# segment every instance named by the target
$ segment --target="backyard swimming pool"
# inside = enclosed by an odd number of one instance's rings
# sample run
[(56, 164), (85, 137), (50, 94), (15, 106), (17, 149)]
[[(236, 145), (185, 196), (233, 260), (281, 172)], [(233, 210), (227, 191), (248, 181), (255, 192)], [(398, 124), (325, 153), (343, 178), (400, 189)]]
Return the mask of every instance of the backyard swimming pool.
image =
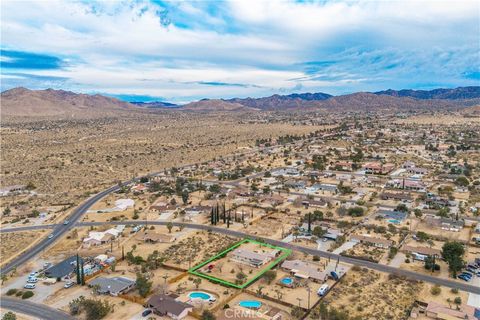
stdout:
[(252, 309), (258, 309), (260, 308), (262, 304), (260, 301), (254, 300), (244, 300), (239, 302), (239, 306)]
[(189, 295), (189, 298), (194, 299), (199, 299), (209, 301), (215, 301), (215, 298), (213, 297), (209, 294), (204, 292), (196, 291), (195, 292), (191, 292)]
[(395, 224), (400, 224), (400, 221), (396, 219), (389, 219), (388, 222)]
[(281, 279), (281, 283), (285, 285), (291, 285), (293, 283), (293, 279), (289, 277), (286, 277)]

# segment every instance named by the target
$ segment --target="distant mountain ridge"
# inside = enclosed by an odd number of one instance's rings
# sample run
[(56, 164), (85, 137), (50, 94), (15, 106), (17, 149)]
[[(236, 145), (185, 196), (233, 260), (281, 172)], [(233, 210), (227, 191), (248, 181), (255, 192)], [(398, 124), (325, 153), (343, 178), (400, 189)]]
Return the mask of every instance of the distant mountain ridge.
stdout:
[(451, 100), (460, 99), (469, 99), (480, 98), (480, 86), (471, 86), (467, 87), (461, 87), (453, 89), (444, 89), (422, 90), (417, 90), (405, 89), (397, 91), (398, 90), (387, 89), (389, 90), (375, 92), (375, 94), (380, 95), (387, 95), (401, 97), (410, 97), (418, 99), (453, 99)]
[(172, 103), (160, 101), (144, 102), (137, 102), (133, 101), (135, 102), (130, 102), (130, 103), (140, 107), (151, 108), (174, 108), (179, 107), (179, 105)]
[(328, 108), (354, 109), (356, 107), (364, 109), (393, 108), (428, 108), (436, 106), (443, 108), (448, 108), (461, 107), (473, 105), (480, 103), (480, 86), (472, 87), (461, 87), (453, 89), (436, 89), (428, 91), (424, 90), (402, 90), (398, 91), (390, 89), (373, 93), (367, 92), (359, 92), (345, 95), (335, 96), (321, 92), (315, 93), (307, 93), (283, 95), (273, 95), (269, 97), (257, 98), (236, 98), (225, 100), (226, 101), (237, 103), (250, 107), (263, 110), (280, 110)]
[(276, 95), (260, 98), (206, 99), (182, 105), (177, 105), (165, 102), (140, 102), (130, 103), (113, 98), (97, 94), (93, 95), (74, 93), (69, 91), (48, 89), (44, 90), (31, 90), (24, 88), (14, 88), (1, 93), (1, 116), (28, 116), (32, 117), (49, 116), (97, 116), (101, 114), (160, 108), (164, 109), (173, 108), (178, 110), (211, 112), (218, 111), (226, 112), (243, 111), (253, 112), (261, 110), (266, 111), (281, 111), (322, 110), (330, 112), (357, 111), (398, 110), (425, 109), (456, 109), (480, 105), (480, 86), (475, 87), (462, 87), (454, 89), (414, 90), (388, 90), (372, 93), (364, 92), (335, 96), (324, 93), (297, 93), (286, 95)]

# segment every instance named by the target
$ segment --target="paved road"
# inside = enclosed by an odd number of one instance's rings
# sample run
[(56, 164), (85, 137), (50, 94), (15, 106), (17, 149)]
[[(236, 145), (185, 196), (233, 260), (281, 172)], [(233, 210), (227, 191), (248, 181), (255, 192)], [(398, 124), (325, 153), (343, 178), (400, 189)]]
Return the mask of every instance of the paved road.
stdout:
[[(379, 271), (406, 277), (412, 279), (432, 283), (451, 288), (456, 288), (460, 290), (476, 294), (480, 294), (480, 287), (476, 285), (471, 285), (467, 283), (457, 282), (453, 280), (440, 278), (394, 267), (367, 261), (355, 258), (345, 257), (339, 254), (296, 245), (292, 243), (286, 243), (280, 240), (276, 240), (263, 237), (260, 237), (239, 231), (209, 225), (189, 223), (179, 222), (172, 222), (173, 226), (204, 230), (210, 230), (214, 232), (220, 233), (239, 238), (244, 238), (248, 237), (258, 239), (270, 244), (282, 247), (333, 260), (338, 260), (345, 263), (356, 265)], [(170, 221), (147, 220), (133, 220), (129, 221), (92, 222), (80, 222), (75, 225), (81, 227), (108, 225), (137, 225), (141, 224), (158, 225), (166, 225)]]
[[(379, 271), (406, 277), (412, 279), (431, 283), (472, 293), (480, 294), (480, 287), (466, 283), (458, 282), (449, 279), (445, 279), (419, 273), (381, 264), (343, 256), (329, 252), (301, 246), (290, 243), (286, 243), (280, 240), (276, 240), (263, 237), (260, 237), (239, 231), (208, 225), (179, 222), (172, 222), (173, 226), (189, 228), (192, 229), (209, 230), (235, 237), (242, 238), (248, 237), (258, 239), (267, 243), (278, 246), (333, 260), (338, 260), (345, 263), (356, 265)], [(133, 220), (131, 221), (92, 222), (81, 222), (76, 225), (80, 227), (108, 225), (137, 225), (141, 224), (158, 225), (165, 225), (169, 223), (168, 221), (148, 220)]]
[[(67, 225), (62, 224), (58, 225), (50, 225), (52, 229), (53, 238), (46, 238), (40, 241), (36, 246), (14, 259), (3, 267), (0, 271), (0, 273), (7, 273), (25, 263), (48, 247), (65, 234), (92, 205), (110, 193), (120, 189), (120, 185), (115, 185), (99, 193), (88, 199), (75, 209), (71, 215), (66, 219), (71, 222)], [(23, 231), (28, 230), (36, 230), (43, 226), (32, 226), (30, 227), (21, 227)], [(1, 231), (9, 230), (7, 228)], [(131, 181), (124, 183), (125, 184)]]
[(44, 305), (34, 303), (26, 300), (22, 300), (10, 297), (2, 296), (0, 300), (0, 306), (5, 309), (20, 313), (26, 314), (35, 318), (35, 319), (56, 320), (71, 320), (76, 318), (71, 316), (66, 313)]

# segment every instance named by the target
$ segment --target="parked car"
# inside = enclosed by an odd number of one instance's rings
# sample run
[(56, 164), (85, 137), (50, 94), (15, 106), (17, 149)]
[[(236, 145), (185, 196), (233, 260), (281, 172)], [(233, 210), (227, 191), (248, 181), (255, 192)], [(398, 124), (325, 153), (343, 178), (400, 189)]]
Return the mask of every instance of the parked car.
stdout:
[(328, 292), (329, 286), (328, 284), (324, 284), (318, 289), (317, 293), (319, 296), (323, 296)]
[(69, 224), (69, 220), (65, 220), (63, 223), (63, 225), (68, 225)]
[(43, 265), (43, 269), (46, 269), (52, 266), (52, 263), (49, 262), (45, 262)]
[(35, 272), (31, 272), (29, 276), (30, 277), (36, 277), (38, 274), (38, 272), (34, 271)]
[(330, 276), (336, 281), (340, 280), (339, 279), (339, 276), (338, 275), (335, 271), (331, 271)]
[(54, 234), (50, 234), (48, 237), (48, 239), (52, 239), (54, 236)]
[(142, 312), (142, 316), (145, 317), (152, 313), (152, 310), (148, 309), (147, 309)]
[(65, 283), (64, 288), (69, 288), (75, 285), (75, 283), (71, 281), (67, 282), (66, 281), (66, 285)]
[(27, 283), (37, 283), (38, 281), (38, 279), (36, 278), (28, 278)]
[(28, 283), (24, 285), (24, 288), (27, 289), (35, 289), (36, 287), (36, 285), (31, 283)]
[(473, 274), (476, 274), (477, 270), (477, 269), (469, 267), (467, 267), (466, 270), (467, 271)]
[(458, 278), (468, 282), (471, 281), (471, 278), (463, 274), (462, 274), (457, 277)]
[(465, 273), (465, 272), (461, 274), (457, 277), (463, 280), (468, 281), (472, 280), (472, 275), (468, 274), (470, 273)]

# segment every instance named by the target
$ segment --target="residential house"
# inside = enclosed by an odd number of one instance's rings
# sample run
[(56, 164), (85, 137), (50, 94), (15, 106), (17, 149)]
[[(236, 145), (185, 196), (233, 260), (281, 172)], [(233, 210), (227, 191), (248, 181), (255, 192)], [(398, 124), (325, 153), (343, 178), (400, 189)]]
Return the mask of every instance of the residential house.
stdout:
[(342, 171), (353, 171), (353, 162), (349, 161), (337, 161), (332, 167), (332, 169)]
[[(45, 276), (49, 278), (53, 278), (58, 280), (59, 281), (65, 278), (68, 278), (75, 272), (76, 268), (77, 261), (77, 257), (76, 255), (68, 258), (52, 266), (46, 270), (45, 271)], [(79, 257), (80, 262), (83, 262), (83, 258)]]
[(448, 306), (443, 305), (433, 301), (430, 301), (425, 309), (425, 315), (431, 319), (452, 320), (456, 319), (469, 320), (478, 320), (480, 316), (478, 311), (473, 307), (466, 305), (462, 305), (457, 308), (451, 308)]
[(11, 194), (15, 194), (24, 192), (26, 190), (26, 186), (24, 185), (11, 185), (13, 186), (8, 186), (0, 189), (0, 196), (7, 196)]
[(193, 306), (187, 303), (175, 300), (179, 297), (175, 295), (156, 294), (150, 297), (147, 302), (145, 306), (153, 311), (154, 314), (161, 316), (167, 316), (173, 319), (178, 320), (183, 319), (193, 310)]
[(170, 234), (165, 234), (157, 233), (153, 231), (148, 231), (140, 233), (136, 236), (137, 239), (145, 242), (154, 243), (168, 243), (172, 242), (176, 240), (176, 237)]
[(404, 192), (383, 192), (380, 196), (381, 199), (384, 200), (393, 200), (405, 202), (411, 202), (413, 201), (413, 197), (408, 193)]
[(440, 257), (441, 255), (441, 250), (436, 249), (428, 247), (422, 247), (424, 246), (418, 247), (411, 246), (407, 245), (404, 245), (401, 249), (402, 252), (410, 254), (416, 256), (416, 255), (427, 256), (433, 256)]
[(464, 228), (465, 223), (464, 220), (456, 220), (451, 218), (435, 216), (433, 215), (426, 215), (425, 220), (426, 224), (448, 231), (453, 231), (457, 232)]
[(379, 209), (381, 210), (379, 210), (377, 211), (376, 216), (379, 216), (385, 219), (394, 220), (396, 220), (391, 222), (397, 222), (401, 223), (402, 222), (407, 218), (408, 214), (408, 213), (400, 211)]
[(117, 228), (118, 226), (117, 227), (109, 229), (105, 231), (101, 232), (94, 231), (90, 231), (88, 237), (86, 237), (83, 241), (83, 246), (87, 248), (92, 246), (96, 246), (108, 243), (119, 236), (121, 233), (123, 229), (121, 228)]
[(359, 243), (363, 243), (368, 245), (372, 245), (376, 247), (389, 249), (388, 248), (393, 245), (393, 241), (391, 240), (380, 238), (372, 237), (364, 235), (352, 235), (350, 238), (351, 241)]
[(230, 259), (237, 262), (249, 265), (255, 267), (259, 267), (264, 265), (270, 261), (276, 256), (277, 252), (273, 251), (270, 253), (260, 253), (244, 249), (236, 248), (231, 254)]
[(88, 248), (93, 246), (97, 246), (108, 243), (114, 238), (111, 234), (107, 234), (104, 232), (100, 232), (90, 231), (88, 237), (84, 238), (82, 246), (85, 248)]
[(306, 279), (310, 279), (316, 282), (322, 283), (326, 281), (328, 277), (328, 275), (325, 271), (321, 271), (319, 266), (315, 264), (298, 260), (287, 260), (282, 263), (281, 268), (282, 268), (293, 275), (298, 278)]
[(96, 291), (101, 294), (108, 294), (114, 296), (118, 296), (119, 294), (123, 294), (129, 291), (135, 287), (137, 281), (124, 277), (115, 277), (111, 278), (103, 277), (97, 277), (91, 281), (88, 285), (90, 287), (97, 287)]
[(395, 165), (390, 163), (383, 164), (380, 162), (369, 162), (364, 164), (363, 168), (366, 174), (386, 174), (390, 172), (394, 169)]

